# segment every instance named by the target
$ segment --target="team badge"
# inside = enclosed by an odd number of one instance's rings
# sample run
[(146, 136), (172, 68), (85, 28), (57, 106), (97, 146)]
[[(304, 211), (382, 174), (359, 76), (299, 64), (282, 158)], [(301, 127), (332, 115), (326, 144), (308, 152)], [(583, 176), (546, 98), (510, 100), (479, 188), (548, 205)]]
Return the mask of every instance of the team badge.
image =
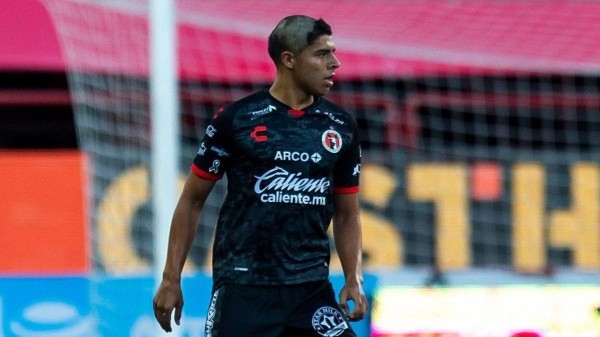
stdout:
[(334, 130), (326, 130), (322, 135), (322, 143), (326, 150), (332, 153), (336, 153), (339, 152), (342, 147), (342, 138), (340, 134), (336, 131)]
[(326, 306), (320, 308), (313, 314), (312, 321), (313, 328), (321, 335), (327, 337), (333, 337), (338, 336), (343, 333), (344, 330), (348, 329), (348, 324), (344, 319), (341, 313), (336, 309), (331, 307)]

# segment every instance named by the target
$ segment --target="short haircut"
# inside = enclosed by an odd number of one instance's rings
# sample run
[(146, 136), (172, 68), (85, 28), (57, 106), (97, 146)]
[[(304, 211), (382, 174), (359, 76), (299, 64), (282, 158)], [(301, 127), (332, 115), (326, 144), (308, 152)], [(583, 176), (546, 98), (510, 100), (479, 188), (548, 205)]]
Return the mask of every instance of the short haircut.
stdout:
[(280, 56), (285, 51), (289, 51), (295, 54), (302, 52), (305, 48), (309, 46), (322, 35), (332, 35), (332, 31), (330, 25), (326, 23), (323, 19), (315, 19), (311, 17), (303, 15), (293, 15), (284, 18), (280, 21), (271, 33), (268, 39), (268, 54), (277, 66), (281, 63)]

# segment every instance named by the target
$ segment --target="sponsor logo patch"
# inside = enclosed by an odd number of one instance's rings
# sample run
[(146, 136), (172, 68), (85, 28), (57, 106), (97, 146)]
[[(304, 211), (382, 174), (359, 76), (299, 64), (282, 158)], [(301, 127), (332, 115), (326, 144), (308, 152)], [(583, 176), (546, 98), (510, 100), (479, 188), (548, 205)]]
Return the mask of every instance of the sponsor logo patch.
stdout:
[(259, 110), (250, 112), (249, 114), (251, 115), (251, 120), (253, 120), (259, 117), (267, 114), (271, 112), (276, 110), (276, 107), (272, 105), (268, 105), (266, 108)]
[(274, 159), (280, 161), (308, 162), (310, 160), (316, 163), (320, 162), (322, 158), (318, 153), (314, 153), (311, 155), (305, 152), (285, 151), (277, 151)]
[(356, 165), (353, 170), (353, 176), (356, 176), (360, 174), (361, 168), (361, 164), (356, 164)]
[(212, 145), (211, 150), (216, 153), (220, 156), (222, 157), (226, 157), (230, 156), (230, 154), (224, 150), (220, 148), (213, 146)]
[(204, 142), (202, 142), (198, 151), (198, 154), (203, 156), (204, 155), (206, 151), (206, 147)]
[(322, 111), (318, 109), (314, 111), (317, 113), (320, 113), (325, 115), (327, 116), (333, 121), (341, 125), (345, 124), (344, 121), (343, 121), (336, 117), (333, 113), (325, 111)]
[(206, 129), (206, 134), (207, 136), (212, 138), (215, 134), (217, 131), (217, 129), (213, 126), (212, 125), (208, 125), (208, 127)]
[(276, 167), (271, 169), (259, 176), (255, 176), (256, 180), (254, 187), (255, 192), (263, 203), (287, 203), (324, 206), (327, 202), (327, 194), (330, 190), (330, 182), (326, 177), (318, 178), (306, 178), (300, 173), (291, 173), (280, 167)]

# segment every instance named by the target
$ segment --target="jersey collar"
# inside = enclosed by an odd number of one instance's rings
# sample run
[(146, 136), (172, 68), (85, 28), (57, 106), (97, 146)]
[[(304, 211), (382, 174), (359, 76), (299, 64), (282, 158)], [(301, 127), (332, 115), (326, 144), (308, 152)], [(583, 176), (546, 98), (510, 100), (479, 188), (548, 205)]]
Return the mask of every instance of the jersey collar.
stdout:
[(288, 112), (289, 115), (296, 118), (304, 116), (314, 110), (314, 107), (317, 106), (321, 99), (321, 96), (316, 96), (313, 101), (313, 103), (306, 107), (300, 110), (294, 109), (282, 102), (278, 100), (278, 99), (271, 95), (268, 88), (264, 89), (266, 94), (276, 105), (281, 106), (284, 110)]

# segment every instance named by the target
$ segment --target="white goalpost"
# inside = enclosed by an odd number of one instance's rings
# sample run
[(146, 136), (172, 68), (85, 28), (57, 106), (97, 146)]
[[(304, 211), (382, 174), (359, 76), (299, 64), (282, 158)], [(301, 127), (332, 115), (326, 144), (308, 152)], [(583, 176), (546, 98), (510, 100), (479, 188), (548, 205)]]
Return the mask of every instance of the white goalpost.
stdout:
[[(161, 281), (164, 264), (166, 260), (170, 223), (178, 196), (179, 154), (180, 117), (179, 110), (180, 106), (176, 54), (177, 50), (176, 21), (175, 3), (171, 0), (150, 0), (149, 7), (151, 76), (150, 77), (150, 90), (152, 137), (152, 160), (151, 171), (153, 210), (154, 217), (153, 254), (153, 267), (156, 285)], [(176, 337), (181, 335), (177, 325), (172, 323), (172, 335)], [(157, 326), (157, 337), (166, 334)]]

